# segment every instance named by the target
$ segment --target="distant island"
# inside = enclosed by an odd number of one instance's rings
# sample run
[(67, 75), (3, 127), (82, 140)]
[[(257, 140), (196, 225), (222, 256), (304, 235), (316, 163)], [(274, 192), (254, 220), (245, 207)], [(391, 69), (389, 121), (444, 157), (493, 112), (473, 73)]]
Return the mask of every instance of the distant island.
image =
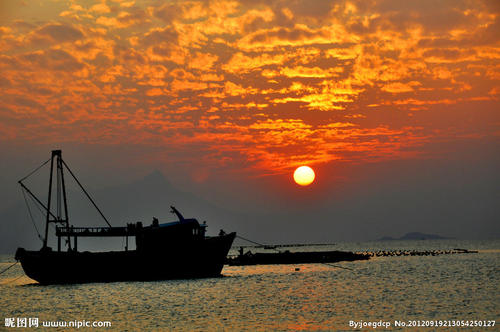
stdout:
[(385, 236), (377, 240), (377, 241), (381, 241), (402, 240), (427, 240), (446, 239), (450, 239), (449, 237), (445, 237), (438, 235), (432, 234), (428, 234), (417, 232), (411, 232), (406, 234), (399, 238), (396, 238)]

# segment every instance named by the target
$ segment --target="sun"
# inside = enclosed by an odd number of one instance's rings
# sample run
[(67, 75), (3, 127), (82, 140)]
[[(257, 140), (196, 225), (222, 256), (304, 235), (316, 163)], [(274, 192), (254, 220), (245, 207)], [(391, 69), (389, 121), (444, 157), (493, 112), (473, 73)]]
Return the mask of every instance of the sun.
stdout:
[(296, 183), (302, 186), (306, 186), (311, 184), (314, 180), (315, 178), (315, 174), (312, 168), (311, 168), (307, 166), (299, 166), (295, 171), (293, 175), (293, 177)]

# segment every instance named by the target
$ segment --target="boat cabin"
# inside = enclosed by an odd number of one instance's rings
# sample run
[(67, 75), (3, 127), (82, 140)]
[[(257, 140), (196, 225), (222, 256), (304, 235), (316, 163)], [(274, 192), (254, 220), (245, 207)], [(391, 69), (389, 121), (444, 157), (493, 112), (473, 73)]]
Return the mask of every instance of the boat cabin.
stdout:
[(125, 249), (128, 250), (128, 238), (135, 235), (136, 245), (136, 250), (143, 251), (152, 250), (156, 250), (167, 247), (171, 247), (183, 243), (204, 240), (207, 226), (205, 222), (201, 224), (195, 219), (185, 219), (175, 207), (171, 206), (172, 212), (180, 219), (177, 221), (160, 224), (157, 218), (153, 218), (153, 223), (149, 226), (143, 226), (142, 222), (132, 223), (127, 224), (127, 227), (71, 227), (60, 226), (56, 227), (56, 233), (58, 245), (58, 251), (61, 251), (61, 238), (65, 237), (69, 238), (73, 238), (73, 250), (77, 252), (78, 237), (126, 237), (126, 244)]

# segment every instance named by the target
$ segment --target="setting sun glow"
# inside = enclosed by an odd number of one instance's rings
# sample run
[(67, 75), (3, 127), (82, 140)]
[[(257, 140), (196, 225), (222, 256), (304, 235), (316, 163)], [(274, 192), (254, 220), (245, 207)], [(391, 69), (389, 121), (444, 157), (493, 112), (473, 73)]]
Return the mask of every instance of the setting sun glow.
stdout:
[(296, 183), (302, 186), (306, 186), (310, 184), (314, 181), (315, 177), (315, 174), (311, 167), (305, 166), (299, 166), (295, 171), (293, 177)]

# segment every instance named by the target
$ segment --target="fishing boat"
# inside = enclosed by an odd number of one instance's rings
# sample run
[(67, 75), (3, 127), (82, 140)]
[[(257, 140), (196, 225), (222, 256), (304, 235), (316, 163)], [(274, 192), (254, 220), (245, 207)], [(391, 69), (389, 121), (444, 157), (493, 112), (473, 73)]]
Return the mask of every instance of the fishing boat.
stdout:
[[(186, 219), (174, 206), (169, 207), (178, 220), (162, 224), (154, 217), (151, 225), (145, 226), (142, 222), (132, 223), (119, 227), (113, 227), (63, 159), (61, 150), (54, 150), (48, 160), (36, 170), (50, 162), (50, 176), (47, 205), (42, 203), (23, 182), (28, 177), (35, 171), (19, 181), (24, 193), (30, 196), (43, 209), (45, 216), (45, 235), (40, 236), (44, 244), (40, 250), (34, 251), (18, 248), (15, 257), (21, 264), (27, 276), (43, 284), (54, 284), (123, 281), (143, 281), (173, 279), (216, 277), (220, 275), (227, 255), (236, 235), (235, 231), (228, 234), (222, 232), (217, 236), (210, 237), (206, 235), (206, 223), (201, 224), (195, 219)], [(75, 227), (69, 223), (64, 170), (68, 171), (107, 224), (107, 227)], [(78, 251), (78, 240), (82, 237), (122, 237), (126, 239), (125, 250), (102, 252)], [(55, 224), (55, 235), (57, 239), (57, 250), (48, 246), (48, 230), (50, 224)], [(129, 237), (135, 237), (135, 250), (128, 250)]]

